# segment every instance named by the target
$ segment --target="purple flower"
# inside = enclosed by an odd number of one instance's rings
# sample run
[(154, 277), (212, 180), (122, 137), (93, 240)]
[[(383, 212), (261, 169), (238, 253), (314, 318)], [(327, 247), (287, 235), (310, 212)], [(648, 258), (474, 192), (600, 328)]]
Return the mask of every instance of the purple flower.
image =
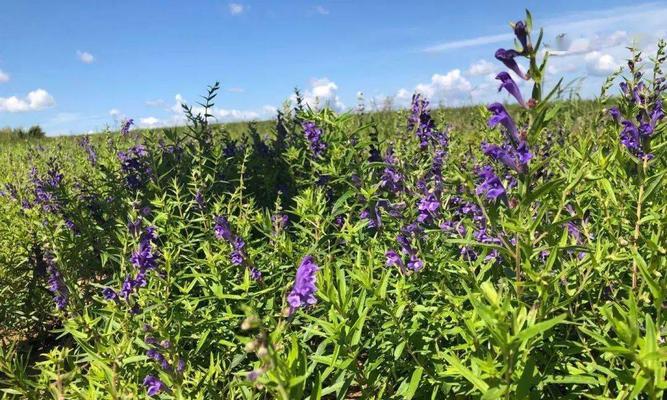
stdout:
[(613, 119), (618, 123), (620, 123), (620, 119), (621, 115), (619, 110), (618, 107), (614, 106), (609, 108), (608, 112)]
[(176, 370), (179, 373), (183, 373), (184, 369), (185, 371), (186, 364), (184, 360), (183, 359), (179, 359), (177, 363)]
[(528, 49), (527, 38), (527, 29), (526, 24), (522, 21), (517, 21), (514, 25), (514, 32), (517, 38), (522, 45), (523, 51), (524, 54)]
[(638, 154), (641, 150), (641, 145), (639, 136), (639, 132), (636, 126), (629, 120), (622, 121), (623, 128), (620, 135), (621, 143), (629, 150), (634, 154)]
[(206, 202), (202, 193), (201, 190), (198, 190), (195, 195), (194, 199), (197, 204), (197, 205), (200, 210), (205, 208), (206, 206)]
[(507, 72), (504, 71), (497, 74), (496, 79), (501, 81), (498, 91), (500, 92), (503, 88), (515, 98), (519, 104), (525, 108), (527, 107), (523, 99), (520, 89), (511, 77)]
[(87, 153), (89, 162), (94, 166), (97, 162), (97, 156), (96, 152), (94, 148), (90, 143), (90, 137), (88, 136), (84, 136), (79, 140), (79, 144), (86, 152)]
[(487, 109), (493, 114), (487, 122), (490, 128), (495, 128), (499, 123), (505, 128), (508, 139), (514, 143), (518, 143), (520, 139), (519, 136), (518, 130), (515, 123), (502, 104), (498, 103), (493, 103), (489, 105), (488, 104)]
[(500, 162), (509, 168), (514, 170), (520, 173), (520, 168), (513, 150), (509, 145), (501, 146), (494, 144), (482, 143), (482, 149), (483, 153), (488, 156), (495, 160)]
[(319, 269), (312, 256), (305, 256), (302, 260), (297, 272), (292, 290), (287, 297), (287, 300), (289, 304), (289, 315), (293, 314), (298, 308), (314, 304), (318, 301), (314, 294), (317, 290), (316, 283), (316, 274)]
[(54, 301), (58, 310), (63, 310), (67, 306), (69, 293), (61, 274), (57, 266), (53, 256), (50, 252), (44, 252), (43, 259), (47, 268), (49, 290), (54, 294)]
[(124, 152), (119, 152), (118, 157), (121, 163), (121, 170), (125, 175), (126, 186), (132, 190), (137, 190), (143, 187), (150, 178), (152, 174), (152, 170), (149, 164), (147, 149), (142, 145), (137, 145)]
[(431, 216), (435, 214), (440, 206), (440, 202), (439, 201), (434, 194), (430, 193), (419, 200), (418, 206), (419, 214), (418, 218), (418, 222), (422, 223), (428, 220)]
[(661, 99), (657, 99), (654, 105), (650, 115), (650, 122), (651, 126), (655, 127), (659, 121), (661, 121), (664, 117), (665, 116), (663, 108)]
[(414, 131), (419, 140), (421, 150), (425, 150), (428, 146), (429, 142), (447, 142), (447, 138), (444, 133), (436, 131), (435, 123), (432, 118), (430, 113), (428, 100), (417, 93), (412, 96), (411, 113), (408, 119), (408, 131)]
[(131, 118), (124, 121), (121, 127), (121, 131), (120, 131), (122, 135), (126, 135), (129, 133), (130, 129), (130, 128), (134, 123), (133, 118), (132, 120)]
[(496, 201), (500, 197), (507, 195), (505, 189), (501, 181), (496, 175), (493, 170), (490, 166), (486, 166), (481, 169), (479, 176), (483, 181), (477, 186), (476, 191), (477, 194), (480, 195), (484, 194), (488, 199), (492, 201)]
[(162, 381), (156, 377), (152, 375), (147, 375), (142, 383), (147, 387), (147, 393), (150, 397), (158, 394), (163, 391), (166, 391), (167, 389), (166, 385)]
[(232, 240), (232, 235), (231, 228), (227, 219), (223, 216), (215, 216), (215, 235), (217, 239), (223, 239), (229, 242), (233, 241)]
[(533, 158), (533, 156), (529, 149), (527, 141), (523, 140), (522, 139), (516, 149), (519, 162), (522, 166), (523, 166), (527, 165), (529, 161)]
[(107, 300), (116, 300), (118, 296), (118, 294), (112, 288), (106, 287), (108, 288), (103, 289), (102, 293), (103, 297)]
[(414, 271), (420, 271), (424, 266), (424, 264), (422, 260), (418, 258), (415, 254), (412, 254), (407, 264), (408, 268)]
[(250, 266), (250, 275), (253, 280), (257, 281), (261, 280), (262, 276), (262, 272), (258, 269), (256, 267), (252, 266), (251, 268)]
[(402, 186), (403, 176), (398, 172), (391, 166), (385, 168), (382, 175), (380, 179), (380, 187), (384, 188), (390, 193), (394, 194), (401, 190)]
[(510, 69), (523, 79), (528, 79), (527, 77), (520, 69), (514, 58), (520, 55), (516, 50), (511, 49), (507, 50), (500, 48), (495, 52), (495, 58), (503, 63), (506, 67)]
[(130, 260), (134, 266), (138, 268), (143, 271), (149, 269), (154, 269), (156, 266), (156, 261), (153, 252), (152, 245), (150, 240), (142, 240), (139, 245), (139, 248), (131, 255)]
[(386, 266), (388, 267), (397, 266), (402, 271), (404, 271), (405, 267), (401, 256), (395, 251), (391, 249), (387, 251), (385, 255), (386, 259)]
[(302, 122), (302, 127), (307, 140), (309, 141), (310, 149), (314, 156), (318, 157), (322, 155), (325, 151), (327, 147), (322, 138), (322, 130), (316, 126), (315, 122), (309, 121)]
[(135, 286), (134, 278), (132, 280), (131, 275), (127, 275), (121, 287), (120, 291), (119, 296), (124, 299), (127, 300), (132, 292)]
[(234, 250), (230, 255), (230, 259), (232, 264), (238, 266), (239, 266), (243, 265), (244, 261), (244, 257), (242, 253), (240, 251)]

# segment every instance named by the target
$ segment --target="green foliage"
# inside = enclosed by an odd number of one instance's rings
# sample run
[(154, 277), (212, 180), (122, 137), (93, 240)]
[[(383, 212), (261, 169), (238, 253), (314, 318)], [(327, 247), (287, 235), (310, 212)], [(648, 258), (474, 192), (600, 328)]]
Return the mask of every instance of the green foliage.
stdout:
[[(314, 110), (300, 103), (283, 108), (274, 122), (218, 126), (207, 116), (220, 85), (210, 86), (199, 108), (185, 108), (191, 124), (184, 128), (9, 142), (0, 151), (3, 190), (0, 205), (0, 399), (126, 399), (147, 397), (144, 378), (151, 375), (165, 384), (157, 399), (329, 399), (333, 398), (404, 399), (664, 398), (667, 387), (667, 298), (667, 198), (662, 189), (667, 179), (665, 122), (659, 122), (648, 146), (654, 158), (638, 158), (619, 142), (619, 128), (602, 110), (614, 103), (631, 116), (639, 106), (624, 96), (587, 102), (553, 100), (562, 88), (546, 91), (538, 77), (546, 65), (534, 57), (529, 61), (535, 81), (535, 108), (508, 108), (527, 136), (534, 156), (526, 170), (501, 169), (479, 150), (481, 142), (499, 142), (500, 134), (486, 126), (487, 111), (481, 107), (432, 111), (435, 132), (447, 133), (447, 142), (420, 147), (416, 126), (407, 127), (411, 111), (337, 114), (328, 109)], [(420, 225), (424, 232), (410, 236), (412, 254), (424, 263), (422, 269), (387, 263), (386, 255), (418, 217), (424, 195), (436, 193), (439, 208)], [(317, 262), (315, 304), (294, 308), (289, 300), (300, 261), (308, 254)], [(475, 168), (489, 164), (515, 179), (504, 198), (492, 202), (474, 188), (481, 182)], [(157, 266), (144, 269), (146, 282), (120, 297), (124, 282), (139, 275), (135, 254), (148, 242)], [(313, 122), (326, 149), (318, 156), (303, 130), (306, 122)], [(392, 191), (380, 182), (388, 167), (402, 174), (401, 190)], [(245, 241), (245, 247), (216, 234), (221, 215), (229, 222), (230, 234)], [(53, 301), (53, 283), (68, 295), (66, 308), (58, 309)], [(436, 178), (437, 150), (442, 150), (441, 182)], [(146, 240), (148, 226), (156, 227), (157, 237)], [(638, 86), (636, 70), (632, 70), (627, 83)], [(113, 289), (118, 298), (105, 298), (104, 289)]]

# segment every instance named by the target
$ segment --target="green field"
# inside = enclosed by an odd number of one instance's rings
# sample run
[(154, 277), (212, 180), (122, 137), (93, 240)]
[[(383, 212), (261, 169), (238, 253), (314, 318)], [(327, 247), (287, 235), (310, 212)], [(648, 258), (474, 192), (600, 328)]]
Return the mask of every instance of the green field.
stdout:
[(415, 96), (410, 109), (338, 114), (328, 109), (316, 110), (299, 103), (286, 106), (273, 121), (219, 124), (205, 116), (214, 103), (215, 85), (207, 91), (202, 114), (193, 113), (184, 127), (63, 137), (22, 138), (7, 132), (0, 141), (0, 399), (136, 399), (151, 396), (164, 399), (556, 399), (663, 399), (667, 390), (667, 125), (663, 117), (665, 44), (659, 44), (657, 55), (628, 55), (636, 61), (611, 78), (597, 100), (579, 100), (561, 86), (543, 89), (540, 74), (545, 71), (537, 47), (524, 50), (534, 89), (527, 104), (433, 109), (422, 96)]

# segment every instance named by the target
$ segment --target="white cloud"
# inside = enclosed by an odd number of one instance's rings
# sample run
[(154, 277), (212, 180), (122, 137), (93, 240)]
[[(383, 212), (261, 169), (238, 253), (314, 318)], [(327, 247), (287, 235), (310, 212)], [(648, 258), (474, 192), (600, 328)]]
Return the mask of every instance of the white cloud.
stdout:
[(434, 100), (437, 99), (457, 103), (465, 97), (467, 97), (472, 88), (472, 84), (464, 77), (459, 69), (454, 69), (444, 75), (440, 74), (436, 74), (432, 75), (430, 83), (424, 83), (416, 86), (416, 91), (421, 93)]
[(4, 71), (0, 70), (0, 83), (8, 82), (10, 80), (10, 76), (6, 73)]
[(151, 117), (140, 118), (138, 126), (140, 127), (147, 128), (151, 128), (159, 126), (163, 123), (160, 119), (151, 116)]
[(315, 7), (315, 11), (319, 14), (323, 15), (327, 15), (331, 12), (328, 9), (321, 5), (319, 5)]
[(398, 101), (403, 101), (410, 100), (413, 94), (404, 88), (400, 88), (402, 89), (399, 89), (395, 97)]
[[(311, 80), (311, 87), (303, 93), (303, 99), (305, 104), (313, 108), (318, 108), (324, 106), (340, 111), (346, 107), (337, 95), (338, 87), (336, 83), (325, 77)], [(294, 100), (294, 96), (292, 96), (292, 100)]]
[(609, 74), (615, 70), (620, 66), (620, 63), (616, 61), (612, 55), (599, 52), (600, 51), (594, 51), (586, 54), (585, 59), (587, 70), (590, 74), (600, 76), (605, 76)]
[(242, 14), (245, 10), (245, 6), (243, 4), (237, 3), (229, 3), (228, 6), (229, 11), (231, 15), (238, 15)]
[(77, 56), (81, 62), (86, 63), (84, 64), (89, 64), (93, 63), (95, 58), (94, 57), (91, 53), (84, 51), (77, 51)]
[(486, 60), (482, 59), (470, 65), (469, 69), (468, 69), (467, 73), (472, 76), (476, 76), (485, 75), (491, 73), (499, 68), (494, 64)]
[[(274, 106), (267, 105), (258, 110), (246, 110), (228, 109), (220, 107), (209, 108), (209, 112), (213, 117), (216, 122), (227, 122), (255, 120), (273, 117), (277, 110)], [(176, 94), (174, 98), (174, 104), (166, 109), (170, 114), (167, 118), (160, 120), (149, 116), (146, 120), (140, 119), (140, 126), (148, 127), (167, 126), (176, 126), (188, 123), (184, 114), (182, 105), (188, 103), (181, 94)], [(197, 105), (192, 107), (193, 114), (200, 114), (204, 112), (203, 107)]]
[(0, 97), (0, 112), (7, 112), (14, 113), (19, 112), (36, 111), (44, 109), (55, 105), (55, 102), (52, 96), (46, 91), (42, 89), (38, 89), (28, 93), (28, 95), (24, 98), (19, 98), (15, 96), (12, 96), (8, 98), (4, 98)]

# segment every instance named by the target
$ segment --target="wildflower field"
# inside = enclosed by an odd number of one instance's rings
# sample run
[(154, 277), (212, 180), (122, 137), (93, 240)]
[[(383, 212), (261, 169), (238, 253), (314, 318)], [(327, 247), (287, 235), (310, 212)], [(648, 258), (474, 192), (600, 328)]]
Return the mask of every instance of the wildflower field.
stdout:
[[(197, 107), (186, 107), (187, 128), (134, 130), (129, 119), (119, 132), (77, 137), (11, 139), (0, 144), (0, 399), (6, 399), (521, 399), (664, 399), (667, 392), (667, 131), (663, 110), (665, 42), (658, 43), (657, 55), (629, 51), (625, 68), (610, 77), (595, 101), (561, 100), (562, 83), (544, 84), (548, 58), (541, 48), (541, 33), (527, 18), (512, 25), (516, 40), (496, 52), (499, 89), (511, 94), (516, 103), (453, 109), (432, 108), (424, 95), (414, 94), (410, 109), (369, 113), (359, 110), (341, 114), (306, 106), (299, 100), (280, 111), (274, 121), (220, 126), (208, 115), (221, 86), (212, 84)], [(533, 92), (523, 92), (508, 71), (529, 82)], [(523, 59), (530, 68), (522, 70), (516, 60)]]

